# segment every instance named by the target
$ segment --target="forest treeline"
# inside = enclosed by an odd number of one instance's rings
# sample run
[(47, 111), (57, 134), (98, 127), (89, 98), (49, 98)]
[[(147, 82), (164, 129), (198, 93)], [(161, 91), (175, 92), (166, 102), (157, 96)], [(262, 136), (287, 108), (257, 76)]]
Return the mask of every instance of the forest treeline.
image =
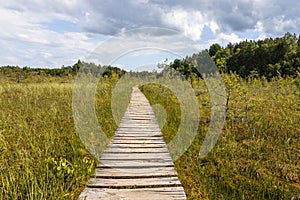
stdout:
[[(209, 55), (215, 63), (218, 69), (222, 73), (235, 73), (243, 78), (264, 77), (269, 80), (274, 77), (282, 76), (283, 77), (296, 77), (300, 70), (300, 34), (298, 37), (296, 34), (286, 33), (283, 37), (271, 38), (256, 41), (248, 40), (233, 44), (229, 43), (226, 47), (223, 47), (217, 43), (213, 44), (207, 49), (191, 56), (188, 56), (184, 59), (175, 59), (168, 67), (175, 69), (183, 74), (187, 78), (194, 76), (201, 76), (195, 67), (193, 61), (201, 56), (205, 53)], [(12, 66), (4, 66), (0, 67), (0, 80), (4, 78), (15, 81), (19, 83), (24, 80), (28, 80), (33, 77), (38, 77), (39, 80), (49, 77), (64, 77), (72, 80), (78, 72), (80, 68), (84, 66), (84, 71), (110, 77), (114, 74), (119, 77), (126, 73), (125, 71), (117, 67), (96, 65), (92, 63), (87, 63), (79, 61), (72, 66), (49, 69), (50, 68), (35, 68)]]
[(108, 77), (116, 76), (120, 77), (125, 74), (126, 71), (117, 67), (109, 66), (105, 66), (97, 65), (93, 63), (88, 63), (77, 60), (79, 61), (72, 66), (66, 66), (68, 67), (63, 66), (60, 68), (36, 68), (24, 67), (22, 68), (18, 66), (4, 66), (0, 67), (0, 80), (5, 79), (9, 81), (18, 82), (18, 83), (31, 81), (36, 82), (42, 82), (46, 79), (51, 80), (51, 78), (58, 78), (61, 80), (69, 81), (67, 80), (73, 80), (81, 68), (83, 72), (89, 72), (99, 76)]
[[(287, 33), (282, 37), (274, 38), (267, 38), (263, 40), (253, 41), (254, 40), (240, 42), (235, 44), (229, 43), (226, 47), (222, 47), (218, 44), (212, 44), (209, 49), (203, 50), (209, 54), (215, 63), (219, 71), (223, 73), (228, 73), (233, 72), (244, 78), (263, 77), (269, 79), (280, 76), (283, 77), (296, 77), (300, 68), (300, 34), (297, 38), (296, 34)], [(203, 56), (203, 52), (199, 52), (198, 54), (195, 54), (182, 60), (176, 59), (170, 66), (170, 67), (179, 71), (187, 78), (193, 75), (199, 76), (199, 73), (193, 65), (193, 61), (199, 56)]]

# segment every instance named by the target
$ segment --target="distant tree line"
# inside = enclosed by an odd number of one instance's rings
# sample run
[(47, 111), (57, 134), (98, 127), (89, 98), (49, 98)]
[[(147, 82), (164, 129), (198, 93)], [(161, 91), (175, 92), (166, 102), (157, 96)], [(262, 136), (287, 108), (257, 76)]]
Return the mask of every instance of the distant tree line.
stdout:
[(66, 66), (68, 67), (63, 66), (60, 68), (30, 68), (26, 66), (22, 68), (18, 66), (4, 66), (0, 67), (0, 79), (5, 78), (11, 81), (15, 81), (19, 83), (24, 80), (33, 79), (37, 77), (42, 83), (42, 79), (53, 78), (64, 78), (73, 79), (78, 73), (81, 68), (83, 73), (92, 73), (97, 76), (108, 77), (112, 77), (114, 74), (120, 78), (121, 76), (125, 74), (125, 70), (123, 70), (117, 67), (97, 65), (93, 63), (86, 63), (79, 60), (72, 66)]
[[(235, 44), (229, 43), (226, 47), (222, 47), (218, 44), (211, 45), (209, 49), (204, 50), (204, 53), (208, 53), (221, 73), (226, 73), (233, 72), (244, 78), (259, 77), (263, 77), (270, 79), (277, 76), (286, 77), (288, 76), (295, 77), (300, 69), (300, 34), (298, 37), (294, 34), (286, 33), (282, 38), (268, 38), (263, 40), (253, 41), (254, 40), (240, 42)], [(181, 60), (177, 59), (173, 61), (169, 67), (179, 71), (187, 78), (193, 76), (201, 76), (195, 67), (194, 62), (197, 57), (202, 56), (203, 52), (201, 52)]]

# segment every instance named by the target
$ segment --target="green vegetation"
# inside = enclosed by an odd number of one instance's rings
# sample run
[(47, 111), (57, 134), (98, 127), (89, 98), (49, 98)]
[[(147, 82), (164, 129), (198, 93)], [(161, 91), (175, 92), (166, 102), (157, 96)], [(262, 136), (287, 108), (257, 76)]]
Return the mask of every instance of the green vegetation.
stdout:
[[(235, 74), (222, 75), (226, 86), (231, 88), (226, 124), (215, 148), (203, 159), (199, 159), (199, 151), (210, 122), (210, 106), (209, 94), (203, 80), (197, 78), (193, 80), (194, 89), (199, 99), (201, 119), (198, 136), (185, 154), (176, 161), (175, 165), (182, 183), (189, 199), (298, 199), (300, 195), (300, 137), (299, 133), (300, 127), (300, 108), (299, 75), (297, 79), (287, 78), (273, 78), (269, 83), (264, 79), (253, 79), (246, 81)], [(168, 115), (165, 125), (162, 131), (167, 142), (173, 137), (179, 125), (180, 109), (178, 102), (170, 90), (157, 85), (147, 85), (140, 87), (152, 104), (159, 104), (163, 105)]]
[(0, 182), (1, 192), (0, 199), (52, 199), (75, 198), (79, 191), (75, 187), (82, 187), (87, 179), (94, 165), (94, 159), (89, 156), (75, 134), (72, 116), (71, 106), (72, 84), (52, 84), (48, 85), (42, 84), (33, 84), (25, 85), (7, 84), (1, 86), (1, 101), (0, 128), (1, 132), (0, 147), (1, 151), (0, 158)]
[(9, 83), (13, 82), (18, 83), (35, 83), (52, 82), (67, 83), (74, 80), (74, 78), (82, 67), (85, 73), (89, 72), (94, 74), (95, 76), (98, 75), (104, 77), (112, 77), (114, 73), (119, 77), (125, 74), (125, 71), (118, 68), (117, 67), (96, 65), (92, 63), (87, 63), (79, 61), (72, 66), (51, 69), (45, 68), (33, 68), (25, 67), (21, 68), (17, 66), (4, 66), (0, 67), (0, 83)]
[[(79, 138), (76, 135), (72, 112), (72, 97), (73, 83), (67, 83), (60, 84), (56, 83), (38, 83), (26, 84), (6, 83), (0, 85), (0, 177), (0, 199), (30, 199), (34, 200), (41, 199), (76, 199), (80, 193), (89, 177), (93, 173), (96, 161), (85, 149)], [(103, 130), (111, 137), (117, 125), (113, 123), (113, 119), (110, 108), (111, 91), (117, 79), (109, 78), (104, 78), (100, 80), (98, 89), (99, 93), (96, 97), (98, 118)]]
[[(183, 60), (176, 60), (169, 66), (161, 73), (131, 73), (132, 77), (159, 77), (168, 73), (168, 67), (181, 72), (193, 87), (199, 102), (199, 111), (201, 118), (198, 134), (190, 147), (175, 164), (180, 179), (189, 199), (300, 199), (300, 76), (299, 72), (300, 60), (300, 41), (295, 35), (287, 34), (282, 38), (268, 39), (261, 41), (246, 41), (236, 44), (230, 44), (224, 48), (217, 44), (212, 45), (206, 52), (210, 54), (221, 72), (226, 88), (228, 102), (225, 126), (216, 146), (205, 158), (199, 159), (199, 151), (210, 122), (210, 97), (204, 81), (191, 62), (203, 52), (194, 55)], [(26, 67), (22, 68), (15, 66), (0, 67), (0, 200), (13, 199), (77, 199), (87, 180), (93, 173), (96, 161), (86, 150), (76, 133), (72, 112), (72, 94), (75, 78), (82, 65), (89, 65), (84, 70), (85, 74), (98, 74), (100, 79), (95, 98), (97, 116), (102, 129), (108, 137), (112, 137), (117, 125), (114, 121), (111, 104), (117, 104), (117, 101), (111, 102), (112, 94), (120, 77), (124, 75), (124, 71), (110, 66), (106, 68), (90, 63), (89, 64), (78, 61), (75, 65), (56, 69), (33, 69)], [(159, 85), (151, 84), (140, 87), (151, 103), (156, 106), (154, 110), (163, 112), (162, 106), (166, 113), (156, 113), (161, 122), (167, 116), (162, 130), (167, 144), (172, 140), (180, 125), (181, 110), (178, 100), (170, 90)], [(119, 92), (115, 97), (127, 103), (129, 88), (118, 86)], [(120, 110), (115, 110), (118, 119), (126, 107), (122, 105)]]

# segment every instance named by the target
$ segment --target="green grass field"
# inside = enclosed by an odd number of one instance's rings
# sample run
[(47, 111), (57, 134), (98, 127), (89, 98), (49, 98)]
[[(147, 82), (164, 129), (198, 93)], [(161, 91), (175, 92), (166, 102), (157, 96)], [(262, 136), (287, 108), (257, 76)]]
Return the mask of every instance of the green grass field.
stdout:
[[(264, 80), (254, 80), (246, 82), (235, 75), (225, 75), (224, 80), (231, 91), (226, 123), (223, 129), (222, 135), (214, 149), (203, 160), (197, 156), (210, 121), (210, 99), (205, 83), (201, 80), (193, 80), (194, 89), (199, 101), (199, 109), (201, 120), (197, 137), (187, 151), (175, 164), (180, 179), (189, 199), (300, 199), (300, 82), (299, 77), (295, 79), (284, 79), (278, 78), (268, 82)], [(28, 83), (24, 84), (6, 83), (0, 83), (0, 199), (76, 199), (84, 187), (87, 180), (93, 173), (96, 161), (86, 150), (76, 134), (72, 112), (72, 95), (73, 85), (71, 80), (67, 83), (59, 83), (55, 81), (51, 83)], [(177, 100), (169, 90), (156, 85), (146, 85), (141, 88), (152, 104), (161, 104), (169, 115), (162, 130), (167, 143), (171, 140), (176, 132), (180, 121), (180, 110)], [(102, 78), (99, 84), (96, 100), (97, 117), (104, 131), (110, 138), (117, 127), (111, 112), (111, 93), (117, 81), (116, 79)]]
[[(73, 83), (42, 83), (22, 84), (6, 83), (0, 85), (0, 177), (0, 200), (15, 199), (76, 199), (80, 193), (89, 177), (93, 172), (96, 161), (85, 149), (79, 138), (76, 134), (72, 112), (72, 99)], [(98, 94), (96, 97), (99, 122), (108, 136), (112, 136), (116, 128), (110, 110), (110, 105), (111, 91), (114, 85), (115, 80), (104, 79), (99, 83)]]
[[(175, 166), (189, 199), (300, 199), (300, 102), (299, 79), (275, 79), (270, 82), (255, 79), (247, 82), (233, 74), (222, 77), (225, 83), (231, 90), (226, 122), (221, 136), (215, 148), (203, 159), (199, 159), (199, 151), (210, 121), (210, 104), (209, 95), (203, 80), (195, 80), (193, 85), (200, 104), (199, 111), (201, 115), (201, 119), (198, 136), (185, 154), (175, 162)], [(169, 115), (162, 131), (167, 142), (173, 137), (180, 120), (179, 104), (175, 98), (166, 98), (173, 95), (171, 91), (156, 85), (148, 85), (141, 88), (152, 104), (161, 103)]]

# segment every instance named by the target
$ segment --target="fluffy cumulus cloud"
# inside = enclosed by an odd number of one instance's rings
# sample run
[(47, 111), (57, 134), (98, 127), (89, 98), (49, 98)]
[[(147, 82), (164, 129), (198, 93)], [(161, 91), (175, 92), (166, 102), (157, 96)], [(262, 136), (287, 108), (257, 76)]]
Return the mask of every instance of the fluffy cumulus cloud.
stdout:
[[(0, 65), (19, 65), (59, 67), (64, 64), (66, 65), (74, 63), (77, 59), (88, 55), (97, 45), (111, 36), (131, 29), (145, 27), (157, 27), (173, 29), (199, 43), (204, 42), (208, 43), (217, 42), (224, 44), (231, 42), (237, 42), (243, 39), (256, 39), (270, 36), (274, 37), (283, 35), (285, 32), (300, 33), (300, 15), (299, 11), (300, 1), (294, 0), (283, 1), (279, 0), (193, 0), (186, 1), (178, 0), (124, 0), (120, 1), (112, 0), (31, 0), (26, 1), (20, 0), (13, 1), (1, 1), (0, 6), (0, 23), (1, 29), (0, 36), (1, 52)], [(149, 38), (165, 36), (163, 31), (145, 33), (149, 42)], [(210, 38), (210, 41), (203, 41), (203, 38)], [(211, 33), (212, 37), (204, 36)]]

